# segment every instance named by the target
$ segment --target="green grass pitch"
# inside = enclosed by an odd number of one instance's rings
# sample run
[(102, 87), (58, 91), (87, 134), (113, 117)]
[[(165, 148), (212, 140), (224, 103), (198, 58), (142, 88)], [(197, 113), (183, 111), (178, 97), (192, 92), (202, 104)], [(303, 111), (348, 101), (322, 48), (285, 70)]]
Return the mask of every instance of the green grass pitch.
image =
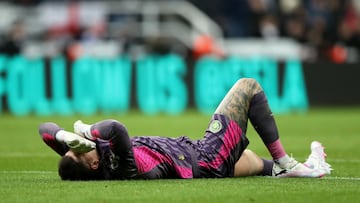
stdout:
[[(4, 113), (0, 114), (0, 202), (114, 202), (226, 202), (303, 202), (343, 202), (350, 203), (359, 201), (360, 193), (360, 107), (352, 108), (320, 108), (310, 109), (307, 113), (276, 115), (278, 125), (282, 141), (287, 151), (300, 161), (304, 161), (310, 152), (309, 145), (311, 141), (316, 140), (320, 141), (325, 145), (329, 163), (333, 166), (334, 170), (332, 174), (323, 178), (317, 179), (296, 178), (286, 179), (259, 177), (214, 179), (125, 181), (107, 181), (75, 182), (61, 181), (57, 174), (57, 164), (59, 157), (42, 142), (37, 132), (38, 124), (45, 121), (53, 121), (70, 130), (75, 119), (81, 119), (85, 122), (89, 123), (108, 118), (118, 119), (127, 125), (131, 135), (155, 135), (175, 137), (182, 135), (186, 135), (194, 139), (201, 138), (209, 120), (210, 116), (200, 114), (195, 111), (190, 111), (178, 116), (168, 116), (164, 115), (148, 116), (134, 111), (121, 115), (76, 116), (66, 117), (59, 116), (43, 117), (30, 116), (22, 117), (15, 117)], [(260, 139), (250, 125), (247, 134), (251, 142), (249, 147), (263, 157), (270, 158)]]

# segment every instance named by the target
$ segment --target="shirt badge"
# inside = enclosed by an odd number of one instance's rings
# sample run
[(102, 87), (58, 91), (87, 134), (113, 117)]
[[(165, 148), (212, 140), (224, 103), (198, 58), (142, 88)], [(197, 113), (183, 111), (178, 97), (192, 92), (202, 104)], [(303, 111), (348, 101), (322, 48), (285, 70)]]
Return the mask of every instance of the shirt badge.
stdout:
[(180, 160), (185, 160), (185, 156), (183, 155), (179, 155), (178, 158)]
[(221, 122), (218, 120), (214, 120), (210, 123), (209, 130), (210, 132), (215, 133), (219, 132), (223, 127)]

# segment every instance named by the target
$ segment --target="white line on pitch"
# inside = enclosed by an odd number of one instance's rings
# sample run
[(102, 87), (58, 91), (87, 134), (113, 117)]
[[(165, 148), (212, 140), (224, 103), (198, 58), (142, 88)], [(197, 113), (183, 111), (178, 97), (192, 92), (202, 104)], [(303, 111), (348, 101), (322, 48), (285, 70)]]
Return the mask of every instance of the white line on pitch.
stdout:
[(354, 180), (359, 181), (360, 179), (360, 177), (335, 177), (337, 176), (334, 177), (330, 176), (329, 178), (328, 176), (323, 178), (324, 179), (339, 180)]
[(24, 171), (0, 171), (0, 173), (10, 173), (17, 174), (15, 173), (26, 174), (47, 174), (56, 173), (56, 171), (30, 171), (32, 170), (28, 171), (26, 170)]
[(331, 159), (329, 158), (325, 160), (331, 164), (332, 162), (335, 163), (360, 163), (360, 159)]

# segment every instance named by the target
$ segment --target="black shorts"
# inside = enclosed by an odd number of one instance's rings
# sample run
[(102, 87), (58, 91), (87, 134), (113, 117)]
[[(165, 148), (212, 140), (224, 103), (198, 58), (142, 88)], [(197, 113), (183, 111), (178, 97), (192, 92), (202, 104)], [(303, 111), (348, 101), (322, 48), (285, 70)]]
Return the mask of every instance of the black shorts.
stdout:
[(200, 177), (204, 178), (219, 177), (230, 177), (234, 176), (234, 166), (249, 143), (248, 139), (246, 138), (245, 134), (239, 126), (235, 121), (231, 120), (224, 115), (214, 114), (210, 122), (203, 139), (197, 141), (195, 144), (196, 145), (195, 150), (197, 152), (198, 164), (200, 173)]

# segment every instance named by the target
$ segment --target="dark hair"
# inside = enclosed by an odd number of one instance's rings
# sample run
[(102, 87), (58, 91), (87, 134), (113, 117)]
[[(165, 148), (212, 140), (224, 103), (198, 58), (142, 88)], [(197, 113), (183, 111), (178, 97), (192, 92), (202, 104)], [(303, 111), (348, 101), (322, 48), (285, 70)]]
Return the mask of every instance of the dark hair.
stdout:
[(64, 156), (60, 159), (58, 167), (58, 173), (62, 180), (97, 180), (101, 179), (102, 175), (101, 171), (101, 167), (99, 165), (99, 168), (95, 170), (88, 168), (81, 163), (76, 161), (72, 158), (68, 156)]

